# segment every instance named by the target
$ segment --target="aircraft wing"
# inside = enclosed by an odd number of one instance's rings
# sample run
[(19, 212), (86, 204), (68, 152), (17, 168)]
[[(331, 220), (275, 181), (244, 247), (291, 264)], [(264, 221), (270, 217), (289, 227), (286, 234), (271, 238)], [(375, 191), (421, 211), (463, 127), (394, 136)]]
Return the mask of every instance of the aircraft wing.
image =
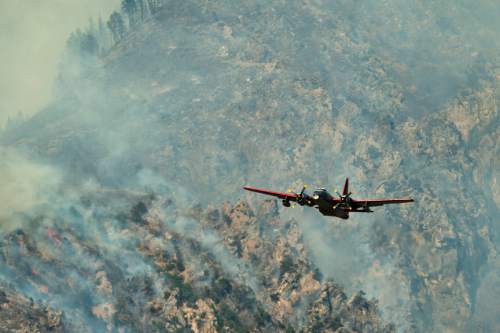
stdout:
[(358, 199), (354, 200), (356, 203), (362, 206), (374, 207), (375, 206), (382, 206), (386, 204), (399, 204), (403, 203), (414, 202), (414, 200), (410, 198), (392, 198), (388, 199)]
[(254, 192), (268, 195), (277, 197), (281, 199), (287, 199), (291, 201), (296, 201), (297, 197), (297, 194), (293, 193), (286, 193), (278, 192), (262, 189), (260, 189), (248, 186), (247, 186), (242, 187), (246, 190)]

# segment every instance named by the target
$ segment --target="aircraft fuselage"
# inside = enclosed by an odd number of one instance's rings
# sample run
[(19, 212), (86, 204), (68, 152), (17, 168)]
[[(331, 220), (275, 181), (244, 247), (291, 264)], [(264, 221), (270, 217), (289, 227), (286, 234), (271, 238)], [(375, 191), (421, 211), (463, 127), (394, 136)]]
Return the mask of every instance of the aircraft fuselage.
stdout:
[(331, 203), (335, 198), (323, 189), (314, 191), (313, 198), (317, 198), (316, 201), (316, 207), (320, 213), (326, 216), (333, 216), (344, 219), (349, 219), (349, 214), (345, 209), (339, 205), (336, 207)]
[(286, 193), (257, 188), (244, 185), (244, 189), (250, 191), (281, 198), (283, 206), (288, 207), (295, 207), (291, 203), (296, 203), (304, 207), (304, 205), (318, 209), (321, 214), (327, 216), (332, 216), (344, 219), (348, 219), (350, 213), (357, 212), (368, 213), (372, 213), (371, 207), (380, 206), (388, 204), (399, 204), (413, 202), (413, 198), (395, 198), (373, 199), (355, 199), (351, 198), (351, 192), (349, 192), (349, 179), (346, 178), (342, 193), (337, 192), (338, 197), (333, 197), (325, 188), (320, 188), (313, 192), (312, 197), (305, 192), (306, 187), (305, 184), (299, 193), (294, 193), (290, 190)]

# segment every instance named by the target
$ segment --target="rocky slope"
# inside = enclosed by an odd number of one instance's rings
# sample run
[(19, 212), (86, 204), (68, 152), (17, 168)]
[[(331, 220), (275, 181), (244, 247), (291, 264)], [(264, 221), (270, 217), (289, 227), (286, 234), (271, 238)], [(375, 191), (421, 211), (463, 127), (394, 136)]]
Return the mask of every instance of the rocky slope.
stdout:
[[(381, 321), (376, 301), (368, 301), (361, 292), (349, 297), (335, 282), (324, 279), (308, 259), (296, 222), (280, 220), (275, 201), (266, 201), (254, 211), (244, 201), (233, 205), (226, 203), (218, 208), (179, 210), (173, 199), (145, 194), (130, 194), (120, 191), (112, 193), (90, 192), (79, 202), (72, 203), (65, 215), (61, 210), (54, 216), (28, 230), (19, 229), (9, 234), (1, 243), (3, 267), (18, 289), (43, 299), (64, 310), (63, 316), (24, 300), (13, 302), (11, 294), (4, 296), (1, 315), (10, 318), (6, 325), (13, 331), (19, 327), (39, 327), (41, 331), (59, 330), (81, 332), (93, 331), (142, 332), (189, 331), (198, 332), (300, 331), (315, 332), (394, 332), (394, 327)], [(108, 211), (109, 202), (123, 202), (129, 211)]]
[[(348, 295), (361, 288), (377, 299), (386, 319), (403, 331), (498, 331), (498, 255), (500, 190), (498, 185), (499, 127), (498, 107), (500, 70), (494, 20), (486, 19), (496, 10), (481, 0), (474, 9), (460, 3), (444, 5), (430, 1), (412, 1), (408, 9), (397, 0), (350, 5), (342, 1), (331, 4), (315, 1), (237, 3), (224, 1), (169, 1), (154, 17), (131, 31), (102, 58), (68, 58), (63, 62), (57, 98), (47, 109), (26, 122), (5, 130), (0, 139), (4, 146), (13, 147), (59, 170), (62, 185), (77, 192), (88, 182), (107, 188), (145, 190), (176, 200), (178, 208), (187, 209), (200, 202), (200, 212), (191, 212), (193, 220), (214, 228), (204, 246), (242, 267), (220, 264), (219, 273), (208, 271), (207, 275), (230, 274), (229, 282), (256, 304), (245, 313), (231, 293), (223, 303), (213, 299), (216, 309), (227, 303), (238, 322), (253, 331), (297, 326), (309, 331), (320, 322), (334, 329), (340, 320), (344, 327), (381, 330), (384, 325), (370, 319), (378, 311)], [(411, 195), (417, 199), (413, 206), (392, 207), (367, 217), (354, 217), (348, 226), (299, 211), (294, 213), (296, 225), (283, 212), (273, 230), (256, 221), (265, 217), (244, 205), (214, 209), (213, 226), (202, 215), (207, 206), (219, 207), (224, 200), (243, 197), (240, 186), (247, 183), (284, 189), (304, 182), (325, 186), (339, 184), (344, 176), (351, 175), (355, 195)], [(116, 258), (131, 245), (119, 239), (95, 237), (110, 231), (94, 229), (88, 245), (111, 250), (99, 256)], [(113, 304), (97, 309), (98, 325), (140, 325), (137, 320), (116, 319), (120, 312), (105, 293), (98, 304)], [(108, 205), (97, 212), (112, 217), (135, 206), (112, 195)], [(72, 215), (68, 206), (54, 215), (66, 214), (57, 234), (68, 233), (63, 224), (89, 221), (89, 216)], [(182, 240), (191, 224), (182, 219), (179, 240), (183, 259), (199, 255)], [(204, 300), (202, 305), (187, 304), (193, 316), (213, 316), (199, 309), (212, 305), (197, 290), (192, 301)], [(174, 317), (184, 318), (179, 327), (188, 325), (181, 304), (175, 303)], [(97, 316), (92, 310), (79, 315), (81, 324)], [(80, 278), (79, 267), (63, 267), (62, 271)], [(343, 296), (337, 285), (325, 282), (330, 278), (351, 290)], [(150, 203), (136, 209), (136, 214), (152, 214)], [(144, 303), (128, 311), (146, 317)], [(183, 281), (203, 271), (199, 267), (183, 274)], [(234, 223), (220, 223), (235, 208)], [(13, 260), (12, 269), (29, 269)], [(165, 225), (151, 222), (164, 235)], [(126, 252), (135, 258), (135, 244)], [(156, 236), (163, 247), (167, 236)], [(225, 245), (219, 248), (214, 239), (220, 239)], [(140, 229), (151, 232), (149, 222)], [(37, 228), (36, 238), (46, 232)], [(88, 277), (99, 273), (92, 267)], [(352, 326), (360, 315), (360, 326)]]
[(0, 287), (0, 330), (3, 332), (38, 332), (42, 333), (49, 332), (64, 332), (64, 327), (60, 311), (55, 311), (45, 304), (35, 303), (33, 299), (28, 299), (14, 290), (10, 287), (7, 285)]

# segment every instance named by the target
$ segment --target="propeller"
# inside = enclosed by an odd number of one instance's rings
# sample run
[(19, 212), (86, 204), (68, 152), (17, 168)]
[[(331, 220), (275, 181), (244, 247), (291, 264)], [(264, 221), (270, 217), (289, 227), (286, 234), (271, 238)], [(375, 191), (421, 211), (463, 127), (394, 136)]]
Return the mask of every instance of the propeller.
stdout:
[(300, 193), (301, 196), (302, 194), (302, 197), (304, 193), (308, 186), (307, 184), (304, 184), (302, 189)]
[(307, 190), (308, 185), (304, 183), (303, 187), (299, 193), (294, 192), (293, 190), (289, 188), (288, 191), (288, 193), (294, 193), (297, 197), (297, 203), (302, 206), (303, 205), (305, 204), (308, 198), (308, 197), (305, 193), (306, 188)]
[(349, 200), (352, 193), (353, 192), (348, 192), (346, 195), (339, 193), (337, 189), (335, 189), (335, 193), (339, 196), (340, 201), (332, 207), (335, 209), (340, 205), (344, 206), (347, 210), (352, 210), (352, 208), (349, 204)]

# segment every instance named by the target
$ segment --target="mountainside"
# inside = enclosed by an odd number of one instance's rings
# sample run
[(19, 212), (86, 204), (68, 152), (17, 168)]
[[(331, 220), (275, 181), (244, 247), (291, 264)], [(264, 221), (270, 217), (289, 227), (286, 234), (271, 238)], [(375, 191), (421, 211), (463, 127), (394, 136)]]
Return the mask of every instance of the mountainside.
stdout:
[[(376, 301), (368, 301), (362, 292), (349, 296), (335, 283), (322, 277), (320, 272), (310, 263), (296, 222), (280, 220), (275, 201), (266, 201), (254, 210), (242, 201), (234, 205), (226, 203), (219, 208), (194, 208), (184, 211), (176, 205), (175, 199), (154, 196), (150, 194), (100, 190), (88, 192), (76, 202), (62, 201), (56, 211), (44, 210), (46, 216), (37, 221), (27, 230), (19, 229), (6, 236), (1, 244), (3, 264), (2, 270), (21, 291), (47, 301), (64, 310), (63, 314), (48, 315), (47, 332), (52, 327), (76, 332), (121, 331), (141, 332), (176, 331), (210, 332), (261, 331), (287, 332), (298, 331), (319, 332), (343, 330), (347, 332), (393, 332), (395, 328), (380, 319)], [(23, 312), (12, 312), (10, 320), (19, 323), (24, 316)], [(13, 301), (2, 301), (6, 308), (12, 307)]]
[(5, 332), (64, 332), (65, 327), (61, 319), (61, 312), (52, 309), (45, 304), (35, 303), (33, 299), (28, 299), (14, 290), (11, 287), (2, 285), (0, 288), (0, 331)]
[[(474, 8), (460, 2), (443, 4), (432, 1), (369, 1), (357, 5), (343, 0), (330, 5), (322, 1), (171, 1), (167, 1), (152, 17), (131, 28), (123, 38), (101, 55), (69, 54), (63, 59), (55, 100), (35, 117), (5, 129), (1, 136), (4, 174), (29, 178), (15, 202), (12, 213), (0, 214), (3, 229), (1, 277), (27, 296), (48, 301), (50, 306), (64, 311), (64, 326), (77, 331), (95, 324), (95, 330), (127, 328), (132, 331), (192, 330), (297, 331), (353, 331), (464, 332), (499, 331), (499, 240), (499, 117), (498, 113), (500, 69), (497, 24), (488, 1), (479, 1)], [(413, 196), (415, 204), (380, 209), (367, 216), (352, 215), (347, 224), (322, 217), (315, 212), (280, 210), (275, 202), (243, 194), (241, 186), (247, 184), (278, 189), (299, 188), (303, 182), (320, 186), (338, 186), (346, 175), (351, 177), (355, 196)]]

